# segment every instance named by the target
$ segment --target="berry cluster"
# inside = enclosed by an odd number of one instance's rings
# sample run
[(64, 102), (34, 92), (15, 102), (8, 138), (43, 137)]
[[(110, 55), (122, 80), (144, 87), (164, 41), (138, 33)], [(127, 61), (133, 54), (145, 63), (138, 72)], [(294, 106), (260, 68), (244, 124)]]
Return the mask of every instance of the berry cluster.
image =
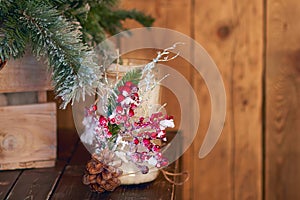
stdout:
[[(142, 173), (148, 173), (149, 169), (149, 165), (159, 168), (168, 165), (168, 160), (162, 156), (161, 149), (163, 144), (167, 141), (165, 128), (170, 127), (174, 127), (173, 117), (165, 115), (161, 112), (157, 112), (153, 113), (149, 116), (136, 116), (135, 112), (139, 107), (141, 100), (139, 94), (139, 88), (130, 81), (128, 81), (118, 87), (115, 96), (116, 105), (109, 116), (97, 115), (97, 107), (95, 104), (90, 108), (88, 113), (93, 116), (97, 124), (94, 131), (97, 133), (98, 142), (106, 143), (113, 138), (114, 146), (115, 151), (119, 151), (126, 152), (125, 157), (126, 161), (129, 161), (135, 163)], [(106, 145), (102, 145), (104, 149)]]

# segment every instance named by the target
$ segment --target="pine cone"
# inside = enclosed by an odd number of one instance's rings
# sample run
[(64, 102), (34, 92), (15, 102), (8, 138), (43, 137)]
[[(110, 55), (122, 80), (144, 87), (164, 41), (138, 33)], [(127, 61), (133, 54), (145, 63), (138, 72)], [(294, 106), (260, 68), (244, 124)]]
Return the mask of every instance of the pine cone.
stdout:
[(120, 160), (115, 160), (115, 155), (114, 153), (109, 151), (110, 150), (104, 150), (100, 155), (96, 155), (96, 154), (93, 155), (91, 160), (87, 163), (86, 168), (85, 174), (83, 177), (83, 183), (90, 186), (91, 190), (97, 192), (101, 193), (105, 191), (112, 191), (121, 184), (120, 180), (118, 178), (122, 173), (122, 169), (121, 171), (118, 167), (122, 164)]

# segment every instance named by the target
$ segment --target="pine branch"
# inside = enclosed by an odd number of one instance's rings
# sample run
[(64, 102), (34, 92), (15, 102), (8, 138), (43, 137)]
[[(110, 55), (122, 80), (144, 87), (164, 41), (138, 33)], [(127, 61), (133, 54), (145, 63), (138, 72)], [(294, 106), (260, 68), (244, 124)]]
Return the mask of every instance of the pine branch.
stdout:
[(23, 16), (19, 19), (24, 28), (27, 28), (32, 42), (32, 48), (37, 57), (46, 55), (48, 58), (48, 63), (52, 70), (52, 77), (56, 93), (64, 101), (62, 105), (63, 109), (71, 101), (73, 102), (86, 94), (92, 95), (99, 82), (99, 68), (92, 60), (93, 52), (81, 43), (80, 34), (77, 27), (70, 23), (63, 17), (59, 13), (56, 9), (44, 3), (35, 3), (31, 1), (28, 1), (24, 8)]
[(151, 26), (154, 21), (154, 20), (152, 17), (148, 16), (146, 16), (142, 13), (133, 9), (133, 10), (126, 11), (128, 10), (117, 10), (112, 13), (108, 14), (110, 15), (108, 17), (112, 20), (107, 21), (103, 20), (102, 19), (100, 23), (101, 25), (109, 34), (114, 35), (125, 29), (123, 26), (122, 21), (126, 20), (127, 19), (131, 19), (135, 20), (145, 27), (147, 27)]
[(135, 19), (145, 26), (150, 26), (153, 21), (152, 18), (136, 11), (114, 10), (118, 0), (28, 0), (24, 1), (6, 0), (0, 0), (0, 60), (5, 61), (14, 58), (19, 58), (25, 53), (26, 44), (31, 43), (32, 50), (37, 57), (45, 56), (52, 72), (52, 77), (55, 90), (58, 96), (62, 98), (64, 102), (62, 107), (66, 106), (68, 102), (78, 99), (86, 94), (93, 94), (96, 87), (101, 87), (99, 81), (101, 73), (99, 67), (93, 62), (94, 52), (89, 49), (88, 46), (82, 43), (87, 42), (92, 46), (103, 41), (107, 33), (114, 34), (124, 29), (121, 22), (127, 18)]
[(75, 20), (79, 22), (82, 28), (84, 42), (85, 42), (93, 46), (100, 43), (106, 38), (106, 34), (114, 35), (125, 29), (123, 26), (122, 21), (128, 19), (132, 19), (137, 21), (142, 25), (147, 27), (152, 25), (154, 19), (150, 16), (145, 15), (141, 12), (134, 10), (125, 10), (115, 9), (115, 7), (118, 2), (117, 0), (75, 0), (73, 1), (67, 1), (64, 3), (58, 5), (58, 8), (67, 18)]
[(0, 8), (0, 58), (2, 61), (9, 60), (11, 57), (15, 59), (15, 58), (19, 58), (23, 56), (25, 51), (25, 47), (27, 42), (26, 33), (26, 31), (22, 29), (19, 25), (19, 23), (16, 19), (19, 14), (14, 12), (16, 8), (12, 3), (10, 0), (5, 0), (7, 1), (1, 1)]

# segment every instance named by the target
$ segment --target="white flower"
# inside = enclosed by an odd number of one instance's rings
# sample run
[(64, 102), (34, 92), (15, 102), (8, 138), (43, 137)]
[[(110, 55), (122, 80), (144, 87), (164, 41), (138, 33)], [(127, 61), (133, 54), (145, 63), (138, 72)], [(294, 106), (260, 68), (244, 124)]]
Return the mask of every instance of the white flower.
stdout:
[(128, 97), (126, 97), (121, 103), (122, 107), (125, 103), (125, 105), (130, 105), (132, 103), (136, 103), (132, 98)]
[(159, 125), (160, 123), (160, 128), (161, 130), (165, 130), (167, 127), (174, 128), (175, 127), (173, 119), (168, 119), (170, 120), (166, 119), (161, 121), (160, 121)]
[(126, 91), (124, 90), (123, 89), (122, 94), (125, 98), (126, 97), (130, 94)]
[(95, 128), (97, 125), (97, 124), (93, 117), (92, 116), (88, 116), (84, 118), (83, 122), (82, 122), (85, 127), (85, 129), (81, 136), (80, 137), (81, 141), (84, 143), (91, 145), (93, 143), (94, 137), (94, 132)]
[(149, 160), (148, 158), (148, 163), (153, 166), (155, 166), (157, 164), (157, 160), (152, 156)]
[(93, 142), (94, 134), (93, 136), (93, 131), (89, 130), (87, 131), (85, 131), (80, 137), (81, 141), (84, 143), (91, 145)]

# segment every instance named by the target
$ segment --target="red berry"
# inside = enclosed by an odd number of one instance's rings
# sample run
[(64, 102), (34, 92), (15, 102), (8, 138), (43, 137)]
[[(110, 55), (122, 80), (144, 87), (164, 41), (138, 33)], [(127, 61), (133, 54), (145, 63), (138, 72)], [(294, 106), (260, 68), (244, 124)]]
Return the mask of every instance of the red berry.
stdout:
[(111, 118), (110, 121), (111, 123), (115, 123), (116, 122), (115, 118)]
[(148, 160), (149, 160), (150, 156), (146, 154), (148, 153), (147, 152), (143, 152), (141, 156), (141, 158), (143, 161)]
[(143, 138), (143, 143), (145, 146), (149, 146), (150, 144), (150, 140), (146, 138)]
[(122, 119), (123, 121), (127, 121), (127, 116), (125, 115), (121, 117), (123, 118)]
[(159, 152), (160, 150), (160, 146), (156, 145), (154, 146), (153, 146), (152, 150), (155, 152)]
[(135, 153), (135, 155), (134, 153), (131, 157), (133, 162), (138, 162), (140, 158), (138, 154)]
[(124, 125), (125, 125), (125, 127), (129, 128), (131, 125), (127, 120)]
[(133, 141), (135, 145), (139, 144), (139, 140), (136, 138), (135, 137)]
[(152, 150), (153, 146), (153, 144), (151, 143), (146, 147), (150, 150)]
[(109, 130), (107, 133), (107, 137), (109, 138), (113, 135), (112, 134)]
[(130, 108), (134, 109), (138, 106), (136, 104), (132, 103), (130, 104)]
[(133, 109), (130, 108), (129, 111), (128, 116), (129, 114), (129, 118), (130, 117), (134, 116), (134, 112)]
[(108, 121), (107, 120), (102, 114), (99, 118), (100, 125), (102, 126), (106, 126)]
[(131, 91), (130, 87), (125, 86), (122, 88), (122, 92), (124, 92), (124, 91), (128, 93), (129, 95), (131, 92)]
[(118, 87), (119, 92), (122, 92), (124, 87), (125, 86), (122, 86)]
[(123, 108), (121, 106), (117, 106), (116, 108), (116, 112), (119, 113), (119, 114), (123, 112)]
[(166, 119), (170, 120), (175, 118), (172, 116), (168, 116), (167, 115)]
[(139, 97), (138, 93), (133, 93), (131, 96), (132, 99), (136, 101), (140, 100), (139, 99)]
[(162, 159), (162, 152), (161, 154), (160, 152), (156, 154), (156, 156), (158, 160)]
[(125, 83), (125, 86), (129, 87), (133, 86), (133, 83), (130, 81), (129, 81)]
[(118, 94), (117, 102), (119, 102), (119, 103), (123, 101), (125, 98), (124, 96), (120, 94), (119, 96)]
[(92, 108), (93, 111), (96, 111), (97, 109), (97, 105), (93, 105)]
[(156, 138), (157, 137), (157, 133), (156, 132), (152, 132), (151, 134), (151, 138)]
[(163, 167), (168, 165), (169, 163), (167, 159), (163, 159), (161, 162), (161, 166)]

